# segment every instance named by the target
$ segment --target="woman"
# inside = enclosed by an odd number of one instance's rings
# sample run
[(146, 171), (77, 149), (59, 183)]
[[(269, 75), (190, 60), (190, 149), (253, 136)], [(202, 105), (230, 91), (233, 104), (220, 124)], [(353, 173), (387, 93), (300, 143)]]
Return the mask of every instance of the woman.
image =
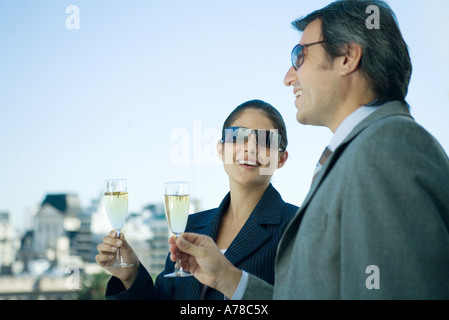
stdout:
[[(226, 257), (237, 267), (257, 276), (272, 284), (274, 283), (274, 263), (278, 243), (287, 225), (299, 208), (284, 201), (269, 181), (277, 168), (283, 167), (288, 157), (286, 127), (281, 115), (272, 105), (259, 100), (253, 100), (244, 103), (236, 108), (225, 121), (222, 132), (222, 140), (217, 143), (218, 154), (224, 164), (224, 168), (229, 177), (230, 191), (217, 208), (190, 215), (187, 223), (186, 232), (205, 234), (213, 238)], [(175, 266), (168, 256), (164, 272), (159, 275), (154, 283), (146, 270), (140, 263), (137, 257), (121, 234), (121, 240), (115, 239), (115, 233), (111, 232), (98, 247), (97, 263), (102, 267), (113, 263), (116, 250), (120, 246), (123, 258), (126, 262), (133, 263), (133, 267), (113, 269), (106, 269), (113, 275), (108, 284), (106, 291), (106, 298), (114, 299), (224, 299), (223, 294), (211, 288), (205, 287), (193, 277), (183, 278), (165, 278), (164, 274), (173, 272)]]

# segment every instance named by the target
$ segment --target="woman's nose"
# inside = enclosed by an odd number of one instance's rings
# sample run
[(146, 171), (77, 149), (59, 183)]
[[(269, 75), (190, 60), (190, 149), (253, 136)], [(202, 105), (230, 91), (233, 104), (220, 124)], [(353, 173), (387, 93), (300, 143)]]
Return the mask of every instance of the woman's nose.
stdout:
[(248, 138), (248, 139), (245, 145), (245, 151), (246, 151), (251, 154), (256, 154), (257, 152), (257, 142), (255, 134), (251, 134)]

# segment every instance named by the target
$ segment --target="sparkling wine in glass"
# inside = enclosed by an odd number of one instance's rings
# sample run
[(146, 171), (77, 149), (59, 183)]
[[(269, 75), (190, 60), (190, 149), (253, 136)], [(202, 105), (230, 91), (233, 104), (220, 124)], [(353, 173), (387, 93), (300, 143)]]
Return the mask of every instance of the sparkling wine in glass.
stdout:
[[(166, 217), (171, 231), (174, 235), (175, 238), (182, 236), (185, 230), (188, 218), (190, 201), (189, 200), (188, 182), (165, 182), (165, 207)], [(181, 262), (178, 255), (178, 259), (175, 265), (175, 272), (163, 276), (167, 277), (183, 277), (192, 276), (192, 274), (182, 270)]]
[[(127, 179), (110, 179), (105, 181), (104, 198), (105, 206), (111, 226), (115, 229), (118, 239), (122, 229), (126, 221), (127, 216), (128, 212), (128, 204)], [(126, 264), (122, 259), (120, 249), (118, 247), (115, 263), (104, 268), (110, 268), (129, 267), (134, 264)]]

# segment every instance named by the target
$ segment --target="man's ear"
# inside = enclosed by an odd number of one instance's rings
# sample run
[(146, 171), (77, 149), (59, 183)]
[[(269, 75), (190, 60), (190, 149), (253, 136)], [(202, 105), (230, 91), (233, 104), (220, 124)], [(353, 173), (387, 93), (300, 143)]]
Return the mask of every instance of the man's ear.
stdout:
[(278, 168), (282, 168), (285, 164), (288, 158), (288, 152), (286, 151), (284, 152), (280, 152), (279, 155)]
[(346, 45), (346, 53), (345, 55), (341, 57), (340, 68), (341, 75), (348, 75), (358, 70), (363, 54), (363, 49), (359, 44), (355, 43), (349, 43), (347, 44)]
[(222, 162), (223, 160), (223, 143), (220, 139), (217, 143), (217, 152), (219, 157)]

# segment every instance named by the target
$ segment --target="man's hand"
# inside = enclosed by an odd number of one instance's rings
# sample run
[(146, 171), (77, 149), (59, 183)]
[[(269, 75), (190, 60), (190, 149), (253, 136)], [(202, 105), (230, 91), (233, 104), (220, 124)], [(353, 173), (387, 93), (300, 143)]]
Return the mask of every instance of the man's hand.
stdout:
[(178, 252), (180, 257), (183, 270), (188, 271), (194, 275), (200, 282), (221, 292), (229, 298), (232, 298), (237, 288), (241, 278), (242, 272), (238, 269), (224, 256), (211, 238), (205, 235), (190, 233), (184, 233), (182, 237), (177, 238), (176, 241), (172, 236), (169, 240), (170, 246), (170, 259), (174, 262), (176, 261)]

